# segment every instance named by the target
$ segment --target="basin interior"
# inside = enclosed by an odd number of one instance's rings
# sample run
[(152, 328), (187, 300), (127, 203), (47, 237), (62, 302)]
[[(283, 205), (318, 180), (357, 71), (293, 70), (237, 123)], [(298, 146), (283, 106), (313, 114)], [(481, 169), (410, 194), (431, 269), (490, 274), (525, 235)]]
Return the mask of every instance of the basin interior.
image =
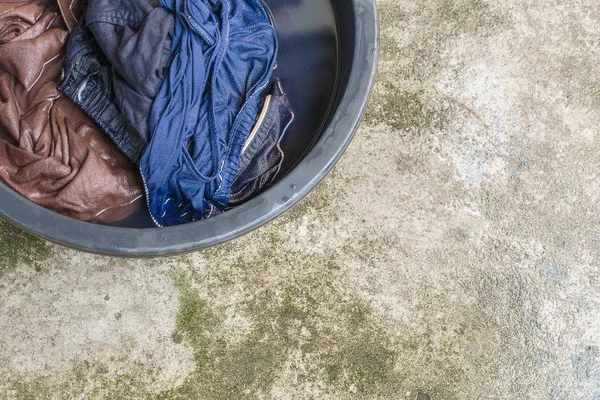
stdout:
[[(323, 0), (263, 0), (270, 13), (276, 28), (279, 40), (279, 50), (278, 61), (274, 76), (280, 79), (293, 109), (295, 117), (280, 145), (285, 153), (283, 165), (277, 178), (280, 179), (293, 169), (302, 159), (319, 137), (326, 123), (335, 99), (339, 73), (338, 66), (339, 52), (337, 16), (334, 2)], [(133, 228), (155, 228), (144, 206), (138, 211), (126, 219), (107, 225)]]
[[(261, 0), (268, 10), (277, 30), (279, 41), (278, 63), (273, 76), (280, 79), (293, 109), (295, 117), (282, 141), (281, 146), (285, 155), (282, 167), (274, 184), (288, 174), (304, 157), (313, 147), (327, 126), (328, 121), (336, 107), (337, 102), (341, 101), (353, 61), (355, 26), (355, 17), (353, 13), (353, 2), (349, 0)], [(156, 228), (147, 211), (144, 202), (140, 201), (138, 210), (126, 219), (104, 225), (126, 228)], [(23, 201), (10, 207), (31, 207), (31, 203), (17, 194)], [(5, 184), (0, 181), (0, 189), (12, 191)], [(193, 223), (202, 225), (203, 221)]]

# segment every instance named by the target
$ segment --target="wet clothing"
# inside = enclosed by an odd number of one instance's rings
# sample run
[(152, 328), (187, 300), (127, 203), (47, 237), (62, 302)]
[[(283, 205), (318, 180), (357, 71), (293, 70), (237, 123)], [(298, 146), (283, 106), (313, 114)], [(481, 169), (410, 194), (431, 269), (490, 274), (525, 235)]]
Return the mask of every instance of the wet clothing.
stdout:
[(263, 91), (268, 87), (277, 55), (277, 35), (265, 10), (258, 0), (159, 0), (159, 3), (175, 15), (175, 25), (171, 50), (171, 64), (154, 102), (149, 121), (151, 140), (140, 161), (140, 170), (145, 184), (149, 209), (154, 221), (160, 226), (189, 222), (210, 216), (215, 209), (225, 207), (229, 204), (232, 184), (237, 174), (242, 149), (257, 119)]
[(81, 7), (80, 1), (62, 0), (13, 1), (0, 0), (0, 116), (0, 179), (16, 191), (34, 202), (68, 216), (83, 220), (106, 221), (121, 219), (131, 212), (133, 202), (141, 197), (142, 189), (138, 176), (126, 158), (92, 120), (58, 90), (58, 86), (69, 29), (77, 23)]
[(239, 168), (232, 186), (230, 198), (228, 206), (232, 207), (241, 204), (262, 192), (274, 179), (278, 173), (284, 158), (284, 153), (280, 146), (280, 142), (294, 118), (293, 112), (279, 80), (275, 80), (270, 93), (265, 99), (262, 111), (253, 130), (249, 135), (242, 151)]
[(148, 119), (154, 98), (169, 66), (174, 25), (174, 15), (165, 8), (150, 4), (149, 0), (89, 0), (86, 18), (73, 32), (68, 45), (65, 66), (65, 75), (60, 89), (95, 120), (132, 162), (138, 163), (141, 155), (149, 143)]

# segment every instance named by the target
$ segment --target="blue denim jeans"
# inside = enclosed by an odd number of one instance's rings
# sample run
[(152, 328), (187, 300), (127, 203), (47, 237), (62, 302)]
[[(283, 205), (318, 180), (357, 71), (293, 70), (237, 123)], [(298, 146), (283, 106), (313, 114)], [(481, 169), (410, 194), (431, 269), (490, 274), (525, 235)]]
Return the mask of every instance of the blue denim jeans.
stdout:
[(247, 139), (243, 149), (238, 170), (232, 186), (229, 202), (230, 207), (239, 205), (257, 195), (271, 184), (278, 173), (284, 158), (284, 153), (280, 146), (281, 140), (294, 118), (293, 112), (279, 80), (275, 80), (270, 94), (266, 98), (260, 115), (254, 128)]
[(265, 10), (258, 0), (159, 0), (160, 4), (175, 14), (175, 26), (171, 49), (172, 59), (169, 70), (154, 101), (149, 121), (151, 140), (140, 161), (140, 170), (145, 184), (149, 210), (156, 224), (160, 226), (189, 222), (208, 217), (229, 204), (232, 184), (237, 175), (242, 149), (256, 121), (263, 91), (269, 84), (277, 55), (277, 35)]
[(113, 140), (132, 162), (137, 163), (143, 151), (150, 141), (148, 119), (154, 98), (169, 66), (171, 51), (171, 43), (174, 27), (174, 15), (164, 8), (151, 6), (148, 0), (90, 0), (84, 21), (74, 28), (67, 47), (63, 80), (59, 88), (86, 112)]

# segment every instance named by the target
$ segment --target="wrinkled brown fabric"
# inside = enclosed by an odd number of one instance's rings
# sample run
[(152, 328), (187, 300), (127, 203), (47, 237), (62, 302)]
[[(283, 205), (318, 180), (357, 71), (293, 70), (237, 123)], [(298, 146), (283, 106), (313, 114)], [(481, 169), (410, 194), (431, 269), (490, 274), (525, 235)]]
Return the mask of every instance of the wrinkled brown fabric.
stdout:
[(0, 0), (0, 178), (20, 194), (41, 205), (77, 219), (108, 222), (123, 218), (138, 207), (143, 193), (137, 172), (125, 157), (102, 131), (72, 102), (57, 90), (69, 30), (76, 24), (81, 6), (80, 1), (66, 0), (8, 1)]

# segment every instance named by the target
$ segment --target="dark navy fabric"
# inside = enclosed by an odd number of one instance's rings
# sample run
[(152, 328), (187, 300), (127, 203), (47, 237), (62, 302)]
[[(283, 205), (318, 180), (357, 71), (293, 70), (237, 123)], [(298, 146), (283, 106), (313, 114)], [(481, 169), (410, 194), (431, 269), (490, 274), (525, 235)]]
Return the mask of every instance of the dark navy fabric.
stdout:
[(65, 65), (65, 75), (60, 89), (98, 123), (129, 158), (136, 164), (150, 141), (148, 119), (153, 102), (170, 62), (172, 38), (175, 18), (173, 14), (157, 4), (151, 5), (150, 0), (89, 0), (85, 19), (73, 32), (68, 44)]
[(98, 47), (92, 34), (83, 22), (73, 29), (67, 47), (64, 65), (64, 74), (59, 89), (93, 119), (118, 147), (132, 162), (137, 163), (147, 143), (130, 125), (124, 117), (113, 98), (113, 92), (112, 88), (113, 74), (111, 66)]
[(277, 36), (265, 10), (258, 0), (159, 0), (160, 4), (175, 13), (175, 26), (172, 44), (172, 62), (154, 102), (149, 120), (151, 140), (140, 161), (140, 168), (146, 187), (149, 210), (155, 222), (160, 226), (180, 224), (208, 217), (229, 204), (232, 184), (237, 174), (242, 149), (258, 115), (262, 94), (270, 81), (277, 54)]
[(284, 154), (280, 146), (280, 142), (294, 118), (293, 112), (279, 80), (276, 80), (269, 96), (265, 99), (265, 103), (256, 125), (243, 149), (237, 174), (233, 183), (230, 196), (229, 206), (233, 207), (242, 203), (257, 195), (272, 183), (280, 168), (284, 158)]

